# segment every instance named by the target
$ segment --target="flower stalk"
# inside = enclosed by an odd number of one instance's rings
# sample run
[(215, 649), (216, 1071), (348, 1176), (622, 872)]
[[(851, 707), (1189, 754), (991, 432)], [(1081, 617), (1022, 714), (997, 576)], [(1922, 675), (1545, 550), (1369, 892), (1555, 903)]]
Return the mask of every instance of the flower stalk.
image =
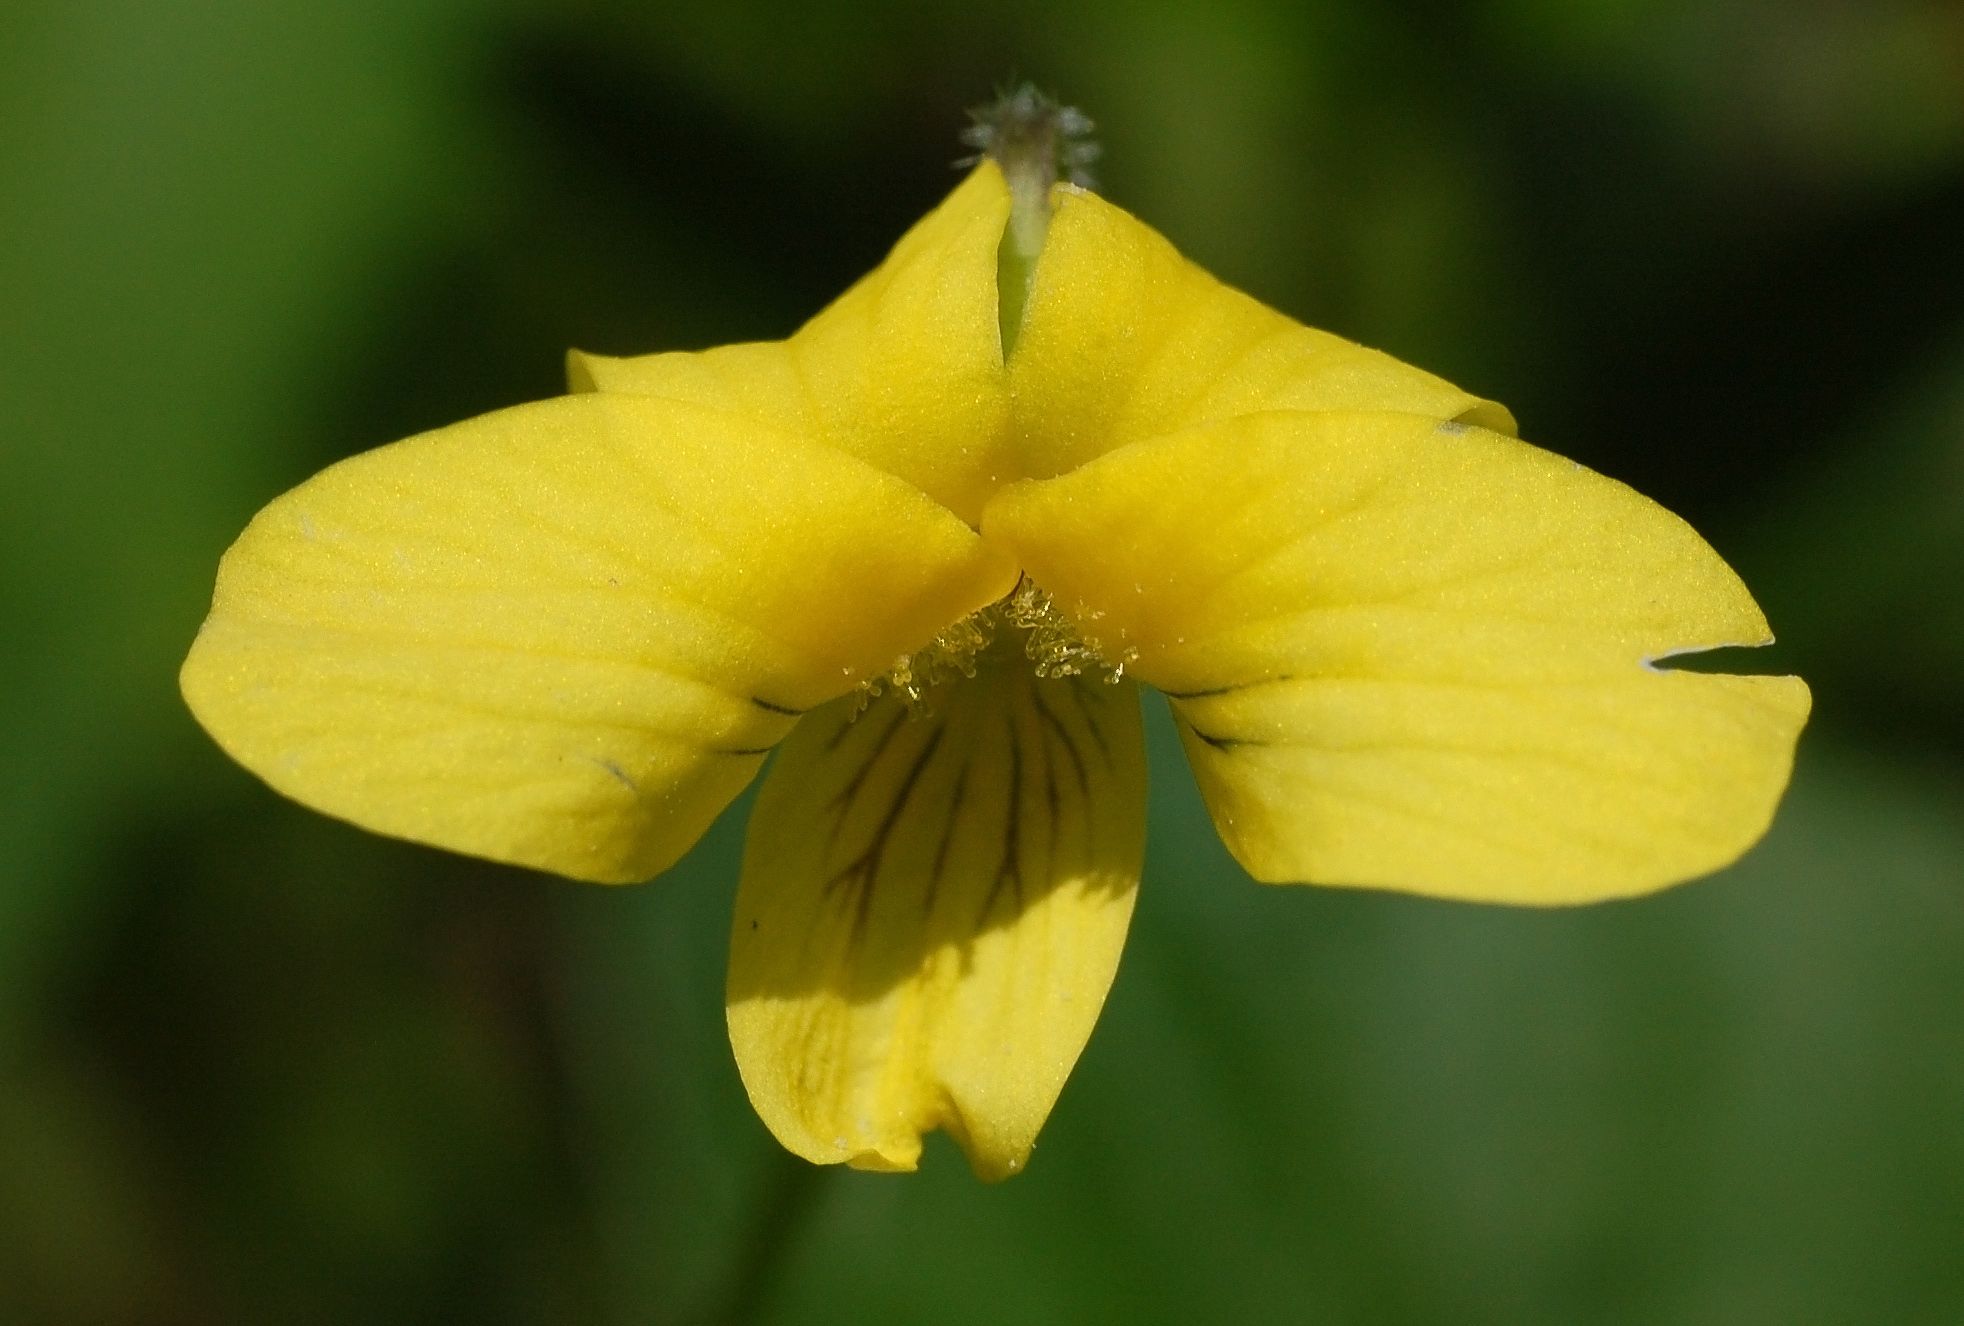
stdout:
[(996, 161), (1010, 188), (1012, 208), (998, 254), (998, 286), (1001, 344), (1005, 361), (1013, 351), (1052, 211), (1051, 190), (1061, 179), (1083, 188), (1092, 187), (1088, 168), (1100, 151), (1090, 136), (1096, 126), (1077, 108), (1063, 105), (1026, 82), (988, 106), (971, 110), (972, 125), (962, 134), (962, 142), (980, 151), (964, 165), (986, 158)]

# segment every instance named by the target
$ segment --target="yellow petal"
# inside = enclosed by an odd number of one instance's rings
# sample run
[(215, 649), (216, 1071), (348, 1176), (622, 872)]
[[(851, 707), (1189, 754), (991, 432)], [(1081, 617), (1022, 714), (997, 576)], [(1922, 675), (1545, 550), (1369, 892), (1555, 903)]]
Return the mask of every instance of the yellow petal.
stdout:
[(994, 163), (983, 163), (945, 201), (906, 234), (885, 261), (786, 341), (737, 345), (696, 353), (669, 353), (622, 359), (574, 352), (568, 357), (572, 389), (649, 394), (720, 406), (829, 443), (908, 481), (974, 524), (988, 493), (1010, 477), (1005, 429), (1008, 409), (997, 320), (996, 254), (1011, 203), (1007, 187)]
[(1256, 411), (1390, 409), (1472, 422), (1511, 433), (1515, 425), (1506, 410), (1375, 350), (1302, 325), (1219, 282), (1180, 255), (1161, 235), (1094, 194), (1061, 187), (1010, 368), (1022, 473), (1050, 478), (1129, 442)]
[(948, 1129), (984, 1179), (1019, 1171), (1095, 1021), (1118, 962), (1142, 860), (1145, 772), (1135, 688), (1087, 681), (1037, 681), (1022, 658), (985, 660), (977, 677), (941, 688), (937, 713), (913, 720), (894, 700), (880, 701), (853, 722), (850, 700), (811, 716), (784, 746), (755, 807), (735, 914), (729, 982), (729, 1026), (741, 1073), (758, 1113), (787, 1148), (813, 1161), (884, 1170), (913, 1170), (925, 1131)]
[(212, 611), (183, 668), (182, 689), (199, 719), (230, 754), (290, 797), (381, 832), (594, 881), (640, 880), (668, 866), (747, 782), (799, 713), (848, 690), (956, 617), (1000, 595), (1015, 576), (966, 527), (906, 485), (836, 452), (703, 407), (636, 397), (587, 395), (518, 406), (382, 448), (336, 465), (261, 511), (222, 562)]
[(1006, 489), (985, 513), (984, 538), (1003, 542), (1107, 650), (1135, 650), (1131, 673), (1170, 693), (1203, 794), (1230, 849), (1257, 878), (1387, 887), (1469, 899), (1555, 904), (1641, 892), (1727, 865), (1763, 834), (1786, 781), (1809, 695), (1798, 678), (1718, 676), (1656, 670), (1648, 662), (1670, 653), (1771, 640), (1745, 587), (1689, 526), (1624, 486), (1501, 434), (1404, 414), (1262, 414), (1131, 447), (1059, 479)]

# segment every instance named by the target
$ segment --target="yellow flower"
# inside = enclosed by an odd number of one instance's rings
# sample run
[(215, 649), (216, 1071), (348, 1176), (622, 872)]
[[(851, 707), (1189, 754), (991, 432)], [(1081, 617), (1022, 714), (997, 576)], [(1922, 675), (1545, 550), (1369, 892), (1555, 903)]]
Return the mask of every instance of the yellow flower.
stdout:
[(493, 413), (346, 460), (270, 504), (229, 551), (181, 683), (193, 711), (226, 750), (284, 794), (374, 830), (589, 881), (642, 881), (671, 865), (776, 751), (751, 823), (730, 944), (729, 1027), (744, 1083), (783, 1145), (815, 1161), (911, 1170), (926, 1130), (950, 1130), (985, 1178), (1020, 1169), (1092, 1026), (1115, 970), (1141, 869), (1145, 780), (1138, 683), (1167, 695), (1206, 803), (1230, 850), (1254, 877), (1551, 905), (1641, 893), (1727, 865), (1763, 834), (1786, 781), (1809, 695), (1798, 678), (1693, 674), (1651, 666), (1669, 654), (1771, 639), (1740, 581), (1687, 525), (1623, 486), (1514, 439), (1507, 411), (1389, 357), (1295, 323), (1215, 281), (1124, 211), (1070, 184), (1033, 190), (986, 160), (869, 275), (787, 341), (627, 359), (572, 355), (573, 394)]

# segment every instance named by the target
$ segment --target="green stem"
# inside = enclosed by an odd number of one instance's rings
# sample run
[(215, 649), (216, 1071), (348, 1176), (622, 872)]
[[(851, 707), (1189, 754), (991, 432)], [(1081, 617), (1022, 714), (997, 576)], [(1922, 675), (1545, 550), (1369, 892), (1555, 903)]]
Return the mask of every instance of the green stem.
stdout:
[(998, 250), (999, 326), (1004, 359), (1014, 350), (1052, 211), (1051, 192), (1062, 174), (1084, 183), (1083, 169), (1097, 153), (1089, 138), (1091, 123), (1079, 111), (1063, 106), (1026, 84), (1000, 97), (993, 106), (971, 113), (976, 123), (963, 138), (999, 164), (1010, 187), (1013, 207)]
[(1005, 362), (1014, 349), (1034, 278), (1036, 264), (1046, 236), (1050, 212), (1048, 194), (1055, 175), (1043, 179), (1044, 171), (1011, 171), (1007, 161), (1003, 165), (1012, 190), (1012, 210), (999, 247), (997, 276), (1000, 336)]
[(732, 1273), (725, 1310), (716, 1320), (736, 1326), (761, 1320), (783, 1278), (800, 1229), (824, 1187), (830, 1170), (787, 1155), (778, 1155), (772, 1172), (767, 1176), (754, 1221), (742, 1245)]

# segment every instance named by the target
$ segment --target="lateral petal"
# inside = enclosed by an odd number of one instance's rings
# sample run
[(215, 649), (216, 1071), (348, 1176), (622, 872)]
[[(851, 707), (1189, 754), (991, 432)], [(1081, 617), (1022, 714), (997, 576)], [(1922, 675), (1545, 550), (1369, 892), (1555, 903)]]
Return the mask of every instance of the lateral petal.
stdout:
[(1118, 963), (1144, 852), (1145, 767), (1135, 687), (1036, 679), (1021, 657), (984, 662), (975, 679), (953, 682), (937, 712), (913, 721), (900, 703), (881, 699), (855, 721), (849, 699), (811, 716), (784, 746), (755, 806), (735, 913), (728, 993), (730, 1031), (740, 1070), (759, 1115), (788, 1149), (815, 1162), (912, 1171), (926, 1131), (947, 1129), (985, 1180), (1020, 1170), (1096, 1019)]
[(195, 715), (232, 756), (292, 798), (376, 831), (587, 880), (641, 880), (669, 866), (750, 778), (799, 713), (849, 690), (954, 619), (1002, 594), (1016, 574), (952, 516), (905, 484), (826, 447), (770, 432), (742, 417), (679, 402), (594, 393), (506, 409), (348, 459), (276, 500), (257, 516), (222, 561), (212, 610), (187, 658), (180, 683)]
[(1810, 698), (1799, 678), (1662, 672), (1649, 664), (1667, 654), (1771, 641), (1763, 617), (1736, 576), (1687, 525), (1629, 488), (1498, 433), (1406, 414), (1292, 413), (1248, 416), (1115, 452), (1062, 478), (1010, 487), (987, 508), (983, 536), (1004, 545), (1109, 650), (1129, 650), (1131, 673), (1169, 693), (1203, 793), (1228, 847), (1257, 879), (1385, 887), (1494, 902), (1563, 903), (1646, 891), (1727, 865), (1763, 834), (1784, 786)]
[(1471, 422), (1511, 434), (1516, 426), (1508, 411), (1390, 356), (1296, 322), (1215, 279), (1183, 256), (1159, 233), (1097, 195), (1061, 185), (1009, 371), (1023, 475), (1040, 478), (1058, 475), (1127, 443), (1262, 410), (1394, 410)]
[(568, 356), (572, 389), (650, 394), (718, 406), (824, 441), (909, 482), (974, 524), (988, 493), (1011, 476), (1005, 430), (1008, 408), (997, 319), (996, 254), (1011, 205), (999, 168), (986, 161), (900, 240), (886, 260), (785, 341), (734, 345), (706, 351), (612, 358), (575, 351)]

